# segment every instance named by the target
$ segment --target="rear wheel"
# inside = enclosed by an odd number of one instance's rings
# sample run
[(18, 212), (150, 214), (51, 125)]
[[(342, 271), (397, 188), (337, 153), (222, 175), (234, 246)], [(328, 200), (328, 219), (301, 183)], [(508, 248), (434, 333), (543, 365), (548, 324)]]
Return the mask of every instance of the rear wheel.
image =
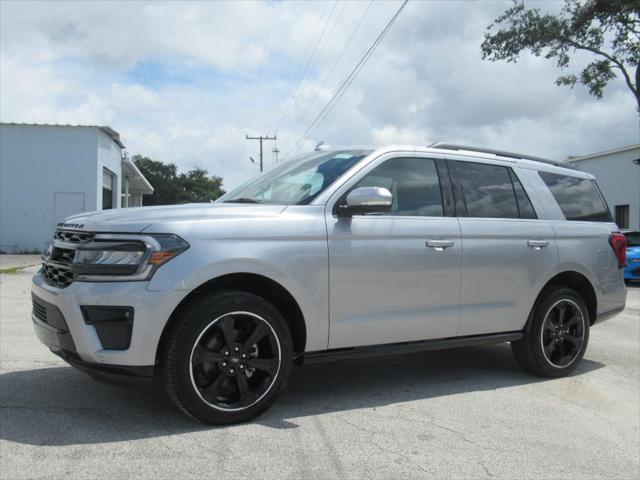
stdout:
[(520, 366), (533, 373), (545, 377), (561, 377), (569, 374), (578, 366), (585, 353), (588, 344), (590, 319), (585, 303), (578, 293), (571, 289), (564, 287), (555, 287), (547, 290), (538, 302), (527, 325), (524, 338), (511, 344), (513, 353)]
[(202, 421), (214, 424), (226, 424), (240, 422), (254, 418), (265, 410), (274, 402), (279, 391), (286, 383), (292, 367), (292, 339), (285, 320), (275, 307), (260, 297), (241, 291), (227, 291), (200, 297), (186, 308), (166, 343), (161, 364), (164, 387), (172, 401), (185, 412)]

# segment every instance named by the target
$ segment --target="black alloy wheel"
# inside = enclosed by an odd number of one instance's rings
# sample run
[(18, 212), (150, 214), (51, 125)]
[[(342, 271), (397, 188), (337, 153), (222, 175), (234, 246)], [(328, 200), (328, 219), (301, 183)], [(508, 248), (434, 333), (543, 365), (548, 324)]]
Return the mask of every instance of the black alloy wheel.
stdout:
[(559, 285), (550, 285), (540, 295), (533, 308), (523, 331), (524, 335), (522, 339), (510, 343), (516, 361), (526, 370), (540, 376), (554, 378), (565, 376), (569, 374), (578, 367), (587, 349), (589, 337), (590, 322), (590, 313), (584, 300), (580, 294), (573, 289)]
[(291, 372), (294, 354), (292, 337), (287, 321), (273, 304), (263, 298), (251, 293), (237, 290), (224, 290), (216, 292), (205, 292), (191, 300), (176, 316), (168, 331), (159, 356), (158, 376), (171, 401), (184, 412), (201, 421), (212, 424), (221, 425), (243, 422), (255, 418), (270, 407), (286, 384)]
[(220, 410), (231, 411), (244, 409), (258, 402), (271, 388), (279, 371), (282, 353), (279, 341), (272, 327), (261, 316), (245, 311), (234, 311), (217, 318), (201, 332), (194, 345), (191, 355), (191, 380), (195, 389), (204, 401), (212, 407)]
[(581, 350), (584, 339), (585, 326), (584, 317), (579, 307), (574, 301), (566, 299), (556, 301), (547, 312), (541, 333), (541, 340), (544, 356), (551, 365), (560, 368), (566, 367), (575, 361)]

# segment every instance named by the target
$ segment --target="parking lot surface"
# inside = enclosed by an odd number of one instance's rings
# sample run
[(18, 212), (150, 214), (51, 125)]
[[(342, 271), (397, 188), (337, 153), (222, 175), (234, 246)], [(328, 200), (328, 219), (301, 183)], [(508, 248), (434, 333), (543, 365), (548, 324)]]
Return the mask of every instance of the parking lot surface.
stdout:
[(611, 478), (628, 479), (640, 477), (640, 288), (629, 289), (626, 311), (592, 330), (588, 352), (579, 369), (569, 379), (545, 380), (530, 376), (517, 367), (506, 344), (295, 368), (289, 385), (274, 406), (255, 422), (218, 429), (197, 423), (174, 409), (159, 390), (150, 385), (113, 385), (98, 382), (66, 365), (38, 342), (31, 328), (29, 283), (36, 267), (28, 267), (22, 272), (0, 275), (0, 477), (4, 480), (27, 478), (145, 478), (287, 479), (344, 478), (399, 479), (422, 478)]

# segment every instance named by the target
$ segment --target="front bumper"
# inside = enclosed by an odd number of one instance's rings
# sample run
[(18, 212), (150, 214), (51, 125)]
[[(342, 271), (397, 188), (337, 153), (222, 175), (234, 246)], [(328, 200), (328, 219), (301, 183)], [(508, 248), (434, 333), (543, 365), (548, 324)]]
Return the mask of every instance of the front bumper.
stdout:
[[(177, 305), (188, 292), (184, 291), (151, 291), (147, 289), (148, 282), (123, 282), (103, 283), (75, 282), (66, 288), (58, 288), (47, 283), (42, 274), (38, 273), (33, 278), (31, 291), (34, 298), (34, 311), (32, 318), (35, 331), (41, 342), (58, 355), (78, 367), (126, 371), (140, 367), (154, 368), (157, 348), (164, 326)], [(104, 348), (94, 325), (87, 325), (80, 306), (91, 306), (132, 307), (135, 312), (129, 347), (125, 350), (110, 350)], [(36, 316), (36, 302), (46, 309), (46, 322), (41, 311)]]

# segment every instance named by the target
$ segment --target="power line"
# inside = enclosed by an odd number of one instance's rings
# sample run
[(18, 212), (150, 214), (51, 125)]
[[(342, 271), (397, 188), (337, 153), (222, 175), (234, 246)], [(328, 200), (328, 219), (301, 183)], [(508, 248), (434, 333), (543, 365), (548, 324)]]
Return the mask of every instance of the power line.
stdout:
[(251, 126), (253, 115), (258, 94), (259, 88), (261, 84), (261, 79), (264, 66), (268, 50), (271, 27), (272, 20), (275, 4), (272, 4), (269, 17), (263, 51), (257, 79), (256, 86), (254, 92), (253, 99), (249, 115), (247, 130), (249, 130)]
[[(304, 121), (309, 111), (315, 103), (320, 93), (335, 70), (355, 36), (373, 4), (374, 0), (370, 0), (370, 1), (345, 44), (328, 73), (324, 78), (321, 84), (313, 98), (303, 113), (299, 118)], [(347, 5), (346, 1), (343, 5)]]
[(295, 143), (285, 156), (285, 160), (297, 147), (326, 116), (330, 110), (345, 92), (371, 56), (374, 51), (384, 38), (407, 4), (409, 0), (405, 0), (372, 44), (342, 83), (331, 98), (316, 117), (311, 123), (305, 132)]
[[(335, 0), (326, 22), (323, 28), (319, 38), (308, 60), (301, 77), (293, 94), (291, 100), (292, 103), (295, 103), (296, 98), (300, 88), (306, 76), (312, 61), (317, 51), (319, 46), (323, 39), (328, 26), (330, 22), (338, 2)], [(334, 27), (337, 23), (337, 19), (333, 26), (330, 32), (333, 32)], [(346, 4), (346, 1), (343, 5), (343, 9)], [(320, 51), (324, 50), (324, 46)]]
[(306, 46), (301, 60), (297, 68), (294, 76), (294, 80), (291, 85), (281, 103), (281, 104), (285, 104), (293, 91), (295, 85), (297, 89), (297, 79), (299, 75), (302, 70), (305, 60), (313, 39), (320, 30), (321, 21), (324, 17), (326, 9), (329, 4), (329, 0), (324, 3), (323, 9), (320, 15), (320, 19), (314, 33), (310, 36)]

